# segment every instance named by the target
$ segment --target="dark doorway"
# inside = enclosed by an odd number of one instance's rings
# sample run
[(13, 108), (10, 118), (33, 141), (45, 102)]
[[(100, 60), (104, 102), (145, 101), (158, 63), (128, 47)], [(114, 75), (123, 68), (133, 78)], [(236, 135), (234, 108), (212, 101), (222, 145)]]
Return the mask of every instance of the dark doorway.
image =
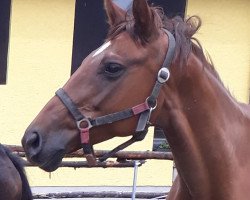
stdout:
[(0, 84), (6, 84), (7, 78), (7, 66), (8, 60), (7, 62), (8, 54), (9, 35), (10, 13), (11, 3), (11, 0), (1, 0), (0, 3)]
[(75, 11), (74, 35), (73, 41), (72, 64), (71, 73), (73, 73), (80, 65), (83, 59), (92, 51), (102, 44), (105, 37), (107, 33), (107, 29), (108, 27), (106, 23), (106, 18), (105, 14), (103, 10), (103, 1), (97, 0), (76, 0)]

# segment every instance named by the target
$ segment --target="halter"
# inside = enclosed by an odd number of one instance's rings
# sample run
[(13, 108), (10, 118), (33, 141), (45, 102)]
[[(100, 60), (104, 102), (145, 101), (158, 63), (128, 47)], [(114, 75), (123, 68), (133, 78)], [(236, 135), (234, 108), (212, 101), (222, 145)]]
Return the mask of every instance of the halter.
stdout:
[(135, 132), (132, 137), (132, 138), (117, 147), (100, 158), (98, 160), (102, 162), (113, 155), (117, 152), (136, 142), (144, 139), (148, 131), (148, 127), (150, 126), (150, 122), (149, 122), (152, 111), (157, 107), (157, 99), (162, 85), (169, 79), (170, 75), (169, 68), (173, 59), (174, 54), (175, 50), (175, 41), (174, 37), (170, 32), (165, 29), (163, 29), (167, 35), (169, 40), (168, 49), (162, 66), (158, 73), (156, 82), (150, 96), (148, 96), (144, 102), (133, 107), (121, 111), (98, 117), (94, 119), (86, 117), (80, 112), (76, 105), (62, 88), (57, 91), (56, 90), (56, 94), (71, 114), (75, 121), (76, 121), (77, 127), (80, 133), (81, 142), (83, 150), (89, 165), (92, 166), (96, 165), (96, 159), (94, 155), (93, 148), (89, 141), (90, 129), (94, 127), (112, 123), (135, 116), (140, 115)]

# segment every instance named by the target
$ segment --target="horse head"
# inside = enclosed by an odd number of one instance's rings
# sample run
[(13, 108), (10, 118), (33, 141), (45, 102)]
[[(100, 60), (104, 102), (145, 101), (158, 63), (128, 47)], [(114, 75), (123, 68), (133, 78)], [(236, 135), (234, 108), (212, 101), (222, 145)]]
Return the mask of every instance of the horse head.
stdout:
[[(164, 31), (160, 11), (149, 7), (146, 1), (134, 1), (131, 14), (125, 12), (109, 0), (105, 0), (105, 9), (108, 17), (109, 29), (109, 33), (104, 44), (85, 58), (78, 70), (74, 73), (63, 87), (63, 90), (86, 119), (96, 119), (96, 118), (128, 109), (145, 102), (152, 90), (159, 70), (163, 64), (168, 47), (168, 38)], [(59, 97), (61, 95), (55, 95), (41, 111), (27, 129), (23, 138), (22, 143), (29, 159), (45, 170), (52, 171), (57, 168), (65, 154), (81, 148), (81, 142), (77, 125), (66, 107)], [(132, 135), (135, 131), (138, 121), (139, 116), (136, 114), (128, 118), (94, 127), (90, 129), (89, 142), (91, 145), (102, 142), (116, 136), (125, 136)], [(157, 106), (150, 118), (150, 123), (154, 124), (161, 112), (160, 108), (163, 101), (160, 94), (157, 100)], [(85, 126), (90, 120), (85, 120), (81, 126)]]

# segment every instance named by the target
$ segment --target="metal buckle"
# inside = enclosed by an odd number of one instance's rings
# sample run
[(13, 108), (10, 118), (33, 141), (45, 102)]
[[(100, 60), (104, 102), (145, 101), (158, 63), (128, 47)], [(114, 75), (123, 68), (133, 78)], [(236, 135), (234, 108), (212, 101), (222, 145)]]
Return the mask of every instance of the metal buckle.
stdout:
[(168, 80), (170, 76), (170, 72), (168, 68), (161, 68), (158, 73), (158, 75), (157, 79), (160, 83), (164, 83)]
[[(150, 119), (152, 112), (156, 109), (157, 105), (157, 100), (156, 98), (154, 106), (152, 108), (149, 104), (148, 102), (149, 108), (149, 112), (147, 120), (147, 124), (150, 125), (151, 123), (150, 124)], [(146, 100), (147, 103), (149, 100), (149, 96)]]
[(157, 99), (155, 99), (153, 107), (150, 105), (149, 101), (149, 97), (147, 97), (145, 102), (147, 102), (149, 109), (150, 110), (154, 110), (157, 106)]
[[(93, 127), (89, 119), (87, 118), (83, 118), (83, 119), (76, 122), (77, 124), (78, 129), (80, 130), (84, 130), (89, 129)], [(83, 124), (84, 123), (86, 124)]]

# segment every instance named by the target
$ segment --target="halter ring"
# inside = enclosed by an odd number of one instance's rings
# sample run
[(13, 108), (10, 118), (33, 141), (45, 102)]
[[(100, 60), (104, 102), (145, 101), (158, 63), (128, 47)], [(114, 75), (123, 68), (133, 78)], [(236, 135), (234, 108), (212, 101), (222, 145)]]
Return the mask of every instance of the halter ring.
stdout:
[(148, 105), (150, 110), (153, 111), (157, 106), (157, 99), (155, 99), (154, 104), (155, 105), (151, 107), (151, 105), (149, 103), (149, 98), (151, 97), (147, 97), (146, 100), (146, 101)]
[(76, 122), (77, 124), (78, 129), (80, 130), (84, 130), (89, 129), (93, 127), (89, 119), (87, 118), (83, 118), (83, 119)]

